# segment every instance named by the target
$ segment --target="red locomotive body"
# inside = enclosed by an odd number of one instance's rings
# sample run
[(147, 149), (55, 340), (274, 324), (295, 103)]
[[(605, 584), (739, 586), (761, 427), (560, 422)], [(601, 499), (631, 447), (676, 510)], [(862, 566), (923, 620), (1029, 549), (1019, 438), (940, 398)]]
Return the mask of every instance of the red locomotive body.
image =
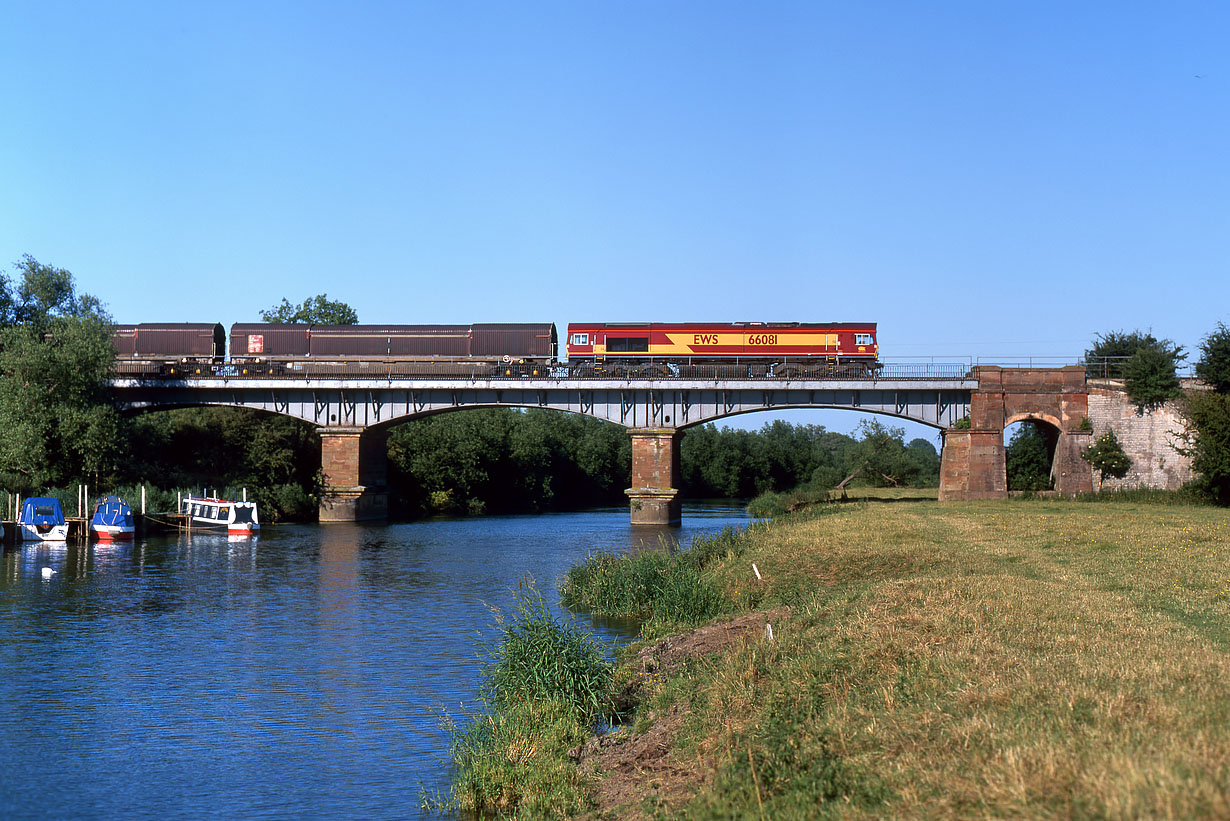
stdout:
[(774, 375), (835, 375), (844, 370), (865, 373), (879, 368), (875, 322), (826, 323), (747, 323), (575, 323), (568, 326), (567, 349), (570, 368), (578, 363), (612, 371), (652, 373), (651, 362), (677, 366), (700, 365), (740, 365), (758, 374), (761, 368)]

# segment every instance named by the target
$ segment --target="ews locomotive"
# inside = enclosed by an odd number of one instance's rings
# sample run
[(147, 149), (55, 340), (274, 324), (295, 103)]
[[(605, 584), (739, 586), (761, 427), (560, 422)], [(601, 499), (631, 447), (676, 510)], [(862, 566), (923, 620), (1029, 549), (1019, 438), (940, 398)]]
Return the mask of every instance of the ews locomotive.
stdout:
[(879, 368), (875, 323), (747, 323), (575, 323), (568, 326), (567, 351), (570, 368), (633, 376), (666, 376), (680, 366), (716, 365), (725, 376), (825, 377), (870, 374)]
[(798, 378), (872, 375), (880, 368), (875, 323), (576, 323), (568, 325), (566, 359), (560, 359), (556, 327), (550, 323), (483, 323), (467, 325), (341, 325), (237, 323), (230, 328), (228, 356), (226, 331), (221, 324), (156, 323), (116, 326), (113, 338), (117, 353), (116, 375), (171, 378), (212, 375), (235, 377), (471, 377), (552, 376), (638, 378), (697, 375)]

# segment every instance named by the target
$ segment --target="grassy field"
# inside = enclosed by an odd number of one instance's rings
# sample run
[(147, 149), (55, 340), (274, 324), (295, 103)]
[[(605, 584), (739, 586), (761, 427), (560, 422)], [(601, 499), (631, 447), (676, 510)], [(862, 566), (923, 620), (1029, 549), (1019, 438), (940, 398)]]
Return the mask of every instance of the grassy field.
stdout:
[[(565, 585), (566, 598), (594, 593), (589, 609), (609, 596), (614, 610), (667, 607), (671, 614), (648, 615), (651, 636), (680, 631), (715, 612), (713, 590), (722, 596), (716, 622), (740, 613), (772, 610), (773, 640), (759, 627), (720, 650), (645, 679), (636, 720), (615, 741), (630, 747), (669, 720), (670, 728), (652, 743), (666, 759), (578, 778), (568, 770), (568, 801), (538, 803), (612, 818), (632, 815), (699, 818), (986, 818), (1230, 818), (1230, 511), (1210, 507), (1030, 500), (958, 504), (911, 499), (820, 506), (798, 517), (711, 539), (670, 563), (648, 556), (638, 570), (620, 571), (604, 558), (576, 571)], [(618, 778), (632, 779), (634, 789), (602, 789)], [(621, 805), (591, 798), (603, 794), (623, 796)], [(629, 660), (616, 679), (634, 675)], [(690, 583), (704, 595), (686, 595)]]
[(793, 615), (774, 626), (775, 636), (741, 644), (724, 657), (701, 660), (659, 687), (648, 703), (660, 715), (675, 701), (689, 704), (674, 754), (709, 774), (694, 796), (668, 808), (692, 817), (805, 817), (818, 813), (844, 817), (1230, 817), (1230, 513), (1216, 508), (1022, 501), (977, 504), (885, 503), (841, 506), (834, 514), (775, 524), (756, 535), (743, 556), (710, 569), (731, 600), (790, 606)]

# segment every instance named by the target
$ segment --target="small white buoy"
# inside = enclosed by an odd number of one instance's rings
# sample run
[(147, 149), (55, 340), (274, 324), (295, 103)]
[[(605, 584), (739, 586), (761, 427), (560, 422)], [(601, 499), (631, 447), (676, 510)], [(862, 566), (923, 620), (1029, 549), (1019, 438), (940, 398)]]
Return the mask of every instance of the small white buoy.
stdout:
[(51, 578), (56, 572), (53, 568), (49, 567), (43, 567), (41, 571), (43, 579)]

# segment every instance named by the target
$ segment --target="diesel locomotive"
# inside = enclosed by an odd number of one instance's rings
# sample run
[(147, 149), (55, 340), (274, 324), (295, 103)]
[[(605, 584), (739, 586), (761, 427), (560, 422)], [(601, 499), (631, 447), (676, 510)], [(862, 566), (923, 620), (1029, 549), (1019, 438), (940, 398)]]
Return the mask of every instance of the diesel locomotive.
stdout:
[(825, 377), (870, 374), (879, 368), (875, 323), (744, 323), (575, 323), (568, 326), (567, 353), (570, 370), (608, 372), (617, 376), (668, 376), (681, 366), (714, 366), (723, 376)]
[(147, 323), (115, 326), (113, 337), (117, 355), (116, 374), (122, 376), (177, 378), (198, 376), (338, 378), (351, 377), (579, 377), (646, 378), (685, 376), (808, 378), (872, 375), (880, 368), (875, 323), (746, 323), (570, 323), (563, 352), (553, 323), (480, 323), (468, 325), (342, 325), (235, 323), (228, 334), (220, 323)]

